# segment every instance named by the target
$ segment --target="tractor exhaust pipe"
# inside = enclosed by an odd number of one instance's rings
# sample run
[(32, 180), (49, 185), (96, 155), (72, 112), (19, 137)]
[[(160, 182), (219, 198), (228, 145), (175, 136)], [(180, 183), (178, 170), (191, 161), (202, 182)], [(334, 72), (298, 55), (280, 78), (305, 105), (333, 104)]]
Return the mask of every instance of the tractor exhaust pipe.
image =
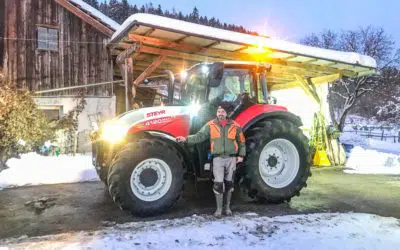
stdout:
[(173, 104), (174, 99), (175, 81), (175, 77), (172, 71), (170, 70), (165, 70), (169, 77), (168, 90), (168, 104)]

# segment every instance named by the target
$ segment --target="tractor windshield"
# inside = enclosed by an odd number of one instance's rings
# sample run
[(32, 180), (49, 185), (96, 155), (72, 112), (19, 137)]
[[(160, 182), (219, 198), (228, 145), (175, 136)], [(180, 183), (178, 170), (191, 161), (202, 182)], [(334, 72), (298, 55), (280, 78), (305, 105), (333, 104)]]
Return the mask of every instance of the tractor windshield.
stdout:
[(248, 93), (250, 97), (255, 96), (253, 80), (253, 76), (250, 70), (246, 69), (232, 69), (226, 68), (224, 72), (221, 82), (217, 87), (211, 87), (209, 92), (208, 99), (210, 102), (221, 101), (233, 102), (237, 99), (240, 94), (244, 93)]
[(203, 103), (205, 100), (208, 82), (208, 78), (207, 74), (197, 71), (199, 70), (195, 70), (187, 73), (189, 74), (188, 75), (184, 84), (182, 88), (181, 95), (181, 103), (185, 105), (189, 105), (196, 102), (199, 103)]
[(261, 74), (255, 73), (254, 70), (246, 68), (227, 68), (223, 69), (222, 77), (219, 84), (208, 85), (210, 81), (209, 76), (209, 72), (203, 67), (196, 67), (189, 71), (185, 81), (182, 87), (181, 98), (181, 103), (185, 105), (189, 105), (193, 103), (202, 103), (206, 102), (211, 103), (218, 103), (222, 101), (235, 102), (239, 100), (240, 94), (247, 93), (251, 100), (255, 103), (265, 103), (265, 96), (267, 93), (263, 90), (267, 88), (262, 86), (266, 84), (265, 80), (261, 80)]

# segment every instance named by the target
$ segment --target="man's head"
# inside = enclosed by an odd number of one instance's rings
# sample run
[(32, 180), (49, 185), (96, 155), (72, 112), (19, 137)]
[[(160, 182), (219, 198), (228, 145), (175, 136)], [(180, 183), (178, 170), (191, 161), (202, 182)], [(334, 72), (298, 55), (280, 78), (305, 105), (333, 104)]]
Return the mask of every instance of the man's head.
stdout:
[(217, 110), (217, 114), (216, 114), (219, 121), (223, 121), (227, 119), (227, 114), (231, 112), (232, 110), (232, 105), (229, 103), (225, 102), (221, 102), (218, 106)]

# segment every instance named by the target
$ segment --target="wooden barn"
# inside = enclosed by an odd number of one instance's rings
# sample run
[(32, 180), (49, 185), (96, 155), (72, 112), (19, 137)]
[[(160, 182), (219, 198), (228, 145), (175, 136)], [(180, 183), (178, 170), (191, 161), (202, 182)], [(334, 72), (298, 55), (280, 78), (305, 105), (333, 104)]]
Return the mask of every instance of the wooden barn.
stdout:
[(7, 80), (18, 87), (28, 89), (38, 94), (35, 100), (39, 107), (52, 119), (58, 119), (75, 107), (76, 97), (79, 91), (85, 90), (87, 105), (79, 120), (79, 131), (90, 131), (90, 117), (98, 115), (109, 116), (114, 116), (116, 112), (116, 100), (114, 91), (118, 91), (118, 87), (108, 83), (92, 87), (70, 90), (73, 86), (90, 85), (113, 81), (113, 59), (106, 46), (115, 30), (119, 28), (119, 24), (107, 17), (97, 10), (80, 0), (0, 0), (0, 7), (0, 67)]
[(27, 88), (34, 91), (52, 89), (62, 87), (79, 85), (112, 80), (112, 59), (109, 55), (106, 46), (109, 39), (119, 25), (108, 18), (101, 16), (99, 12), (90, 12), (82, 6), (77, 4), (75, 0), (3, 0), (0, 7), (4, 17), (4, 27), (1, 36), (5, 38), (3, 42), (3, 64), (4, 72), (10, 81), (14, 82), (20, 87)]

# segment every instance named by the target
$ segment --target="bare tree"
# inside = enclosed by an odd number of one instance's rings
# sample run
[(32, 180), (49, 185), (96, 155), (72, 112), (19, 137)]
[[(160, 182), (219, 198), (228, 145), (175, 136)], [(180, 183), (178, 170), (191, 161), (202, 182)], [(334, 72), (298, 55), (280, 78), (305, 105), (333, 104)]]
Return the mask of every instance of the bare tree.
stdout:
[[(355, 52), (373, 57), (377, 62), (377, 74), (372, 76), (352, 78), (343, 78), (329, 85), (329, 94), (328, 98), (330, 106), (330, 114), (335, 127), (342, 131), (344, 127), (347, 116), (358, 100), (367, 94), (381, 87), (395, 84), (399, 77), (399, 71), (397, 69), (400, 63), (400, 49), (395, 50), (395, 42), (385, 33), (384, 29), (370, 26), (356, 30), (342, 31), (337, 33), (327, 30), (318, 35), (313, 34), (302, 40), (303, 44), (329, 49), (336, 49), (351, 52)], [(334, 111), (339, 110), (339, 112)]]

